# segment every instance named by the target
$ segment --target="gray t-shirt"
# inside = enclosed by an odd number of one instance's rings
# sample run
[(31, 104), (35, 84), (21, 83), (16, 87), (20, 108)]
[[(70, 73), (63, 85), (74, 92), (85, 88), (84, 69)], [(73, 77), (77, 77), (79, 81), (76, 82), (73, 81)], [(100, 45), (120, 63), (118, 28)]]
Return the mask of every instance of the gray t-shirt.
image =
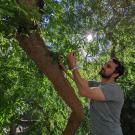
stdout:
[(119, 86), (114, 82), (113, 83), (105, 84), (99, 82), (93, 81), (88, 81), (89, 87), (100, 87), (106, 98), (106, 101), (99, 101), (91, 100), (90, 103), (90, 111), (92, 123), (92, 135), (123, 135), (121, 128), (120, 119), (121, 110), (124, 102), (124, 96), (123, 92)]

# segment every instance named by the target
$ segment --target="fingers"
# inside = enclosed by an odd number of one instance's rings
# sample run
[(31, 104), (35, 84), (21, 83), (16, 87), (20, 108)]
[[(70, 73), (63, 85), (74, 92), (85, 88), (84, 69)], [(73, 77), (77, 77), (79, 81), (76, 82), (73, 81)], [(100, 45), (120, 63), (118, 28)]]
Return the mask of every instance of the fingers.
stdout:
[(63, 57), (64, 56), (60, 55), (58, 57), (58, 62), (59, 66), (63, 69), (64, 67), (63, 63), (62, 65), (63, 61)]
[(74, 56), (75, 56), (75, 52), (71, 52), (70, 54)]
[(71, 57), (76, 57), (75, 54), (75, 52), (71, 52), (68, 54), (68, 58)]

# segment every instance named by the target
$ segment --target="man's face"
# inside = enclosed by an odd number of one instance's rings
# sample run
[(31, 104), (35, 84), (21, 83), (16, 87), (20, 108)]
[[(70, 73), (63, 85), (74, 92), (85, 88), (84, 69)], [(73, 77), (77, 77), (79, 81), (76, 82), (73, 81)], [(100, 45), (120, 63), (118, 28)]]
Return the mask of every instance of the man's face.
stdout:
[(114, 78), (119, 75), (116, 73), (115, 74), (115, 70), (117, 66), (113, 61), (114, 60), (110, 60), (104, 65), (99, 73), (100, 74), (102, 78), (109, 79), (112, 77), (113, 78)]

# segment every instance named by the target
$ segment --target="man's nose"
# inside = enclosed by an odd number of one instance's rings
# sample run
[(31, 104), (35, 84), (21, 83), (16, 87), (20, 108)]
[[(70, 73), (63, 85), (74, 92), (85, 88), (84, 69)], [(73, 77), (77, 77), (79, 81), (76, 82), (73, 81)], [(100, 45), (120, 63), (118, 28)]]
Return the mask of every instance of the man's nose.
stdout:
[(104, 70), (104, 67), (102, 67), (101, 70)]

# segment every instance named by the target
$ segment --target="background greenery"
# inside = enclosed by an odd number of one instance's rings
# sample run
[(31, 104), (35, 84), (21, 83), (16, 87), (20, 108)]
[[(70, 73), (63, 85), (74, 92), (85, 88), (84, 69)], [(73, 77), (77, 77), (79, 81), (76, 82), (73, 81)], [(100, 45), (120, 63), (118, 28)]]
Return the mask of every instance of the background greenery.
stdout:
[[(120, 1), (104, 0), (45, 0), (45, 4), (42, 10), (42, 17), (36, 10), (24, 5), (19, 6), (15, 0), (1, 0), (0, 3), (0, 134), (3, 135), (7, 133), (9, 129), (22, 124), (20, 120), (31, 120), (35, 121), (28, 124), (23, 125), (30, 128), (23, 134), (34, 135), (40, 134), (47, 135), (60, 135), (62, 130), (65, 128), (68, 117), (71, 111), (57, 94), (49, 80), (37, 68), (34, 63), (30, 60), (19, 46), (15, 38), (15, 34), (20, 26), (26, 30), (30, 19), (35, 22), (38, 26), (42, 36), (46, 44), (53, 54), (58, 53), (63, 55), (65, 64), (66, 64), (66, 56), (68, 52), (75, 51), (78, 59), (78, 63), (81, 67), (80, 73), (87, 79), (95, 79), (99, 80), (98, 72), (105, 61), (115, 54), (124, 64), (126, 68), (126, 73), (118, 82), (124, 90), (125, 96), (125, 102), (122, 113), (122, 124), (124, 135), (133, 135), (135, 128), (135, 120), (134, 116), (135, 110), (135, 40), (135, 2), (132, 0), (120, 0)], [(89, 102), (87, 99), (79, 97), (74, 82), (69, 79), (82, 103), (85, 110), (86, 117), (76, 135), (85, 135), (90, 132), (89, 109)], [(90, 31), (94, 36), (92, 42), (87, 41), (86, 36)], [(85, 51), (86, 55), (84, 57), (82, 51)]]

